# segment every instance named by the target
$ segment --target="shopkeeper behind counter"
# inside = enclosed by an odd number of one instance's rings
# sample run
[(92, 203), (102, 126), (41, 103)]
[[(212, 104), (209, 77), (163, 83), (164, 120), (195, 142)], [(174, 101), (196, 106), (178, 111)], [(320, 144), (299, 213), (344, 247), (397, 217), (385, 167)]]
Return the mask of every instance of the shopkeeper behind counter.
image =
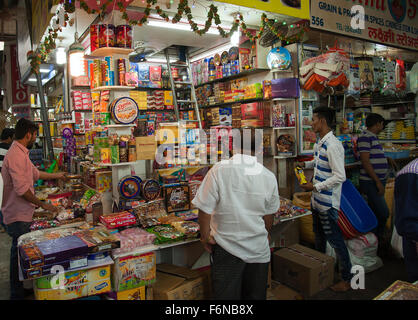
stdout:
[(18, 274), (18, 262), (17, 241), (20, 236), (30, 231), (30, 226), (34, 213), (35, 207), (42, 207), (44, 210), (56, 213), (57, 208), (47, 203), (41, 202), (34, 194), (34, 183), (39, 179), (45, 180), (60, 179), (65, 180), (65, 173), (48, 173), (39, 171), (33, 164), (29, 158), (29, 149), (31, 149), (35, 141), (38, 129), (37, 125), (30, 121), (25, 119), (20, 119), (16, 124), (14, 141), (5, 157), (1, 173), (4, 183), (2, 210), (4, 221), (8, 233), (12, 238), (12, 242), (10, 262), (10, 273), (11, 299), (24, 299), (23, 284), (19, 281)]

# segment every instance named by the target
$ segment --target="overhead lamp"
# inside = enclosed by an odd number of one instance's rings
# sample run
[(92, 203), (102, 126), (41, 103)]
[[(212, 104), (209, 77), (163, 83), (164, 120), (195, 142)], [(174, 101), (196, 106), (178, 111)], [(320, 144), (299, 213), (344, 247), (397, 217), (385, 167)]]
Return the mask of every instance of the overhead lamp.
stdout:
[(65, 49), (64, 47), (58, 47), (56, 53), (56, 63), (59, 65), (63, 65), (67, 63), (67, 58), (66, 54)]
[(233, 33), (231, 37), (231, 45), (235, 47), (239, 46), (240, 42), (240, 30), (238, 27), (238, 30)]
[(73, 44), (69, 47), (69, 52), (70, 74), (73, 77), (77, 77), (85, 75), (84, 47), (83, 46), (80, 42), (78, 38), (77, 25), (77, 17), (75, 14), (75, 40)]

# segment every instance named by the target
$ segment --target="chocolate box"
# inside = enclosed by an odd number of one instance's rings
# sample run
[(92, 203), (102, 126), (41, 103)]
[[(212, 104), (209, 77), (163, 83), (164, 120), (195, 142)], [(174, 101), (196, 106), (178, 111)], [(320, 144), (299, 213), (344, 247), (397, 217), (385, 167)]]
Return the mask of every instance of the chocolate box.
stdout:
[(72, 258), (73, 257), (83, 257), (88, 255), (88, 247), (78, 236), (68, 236), (66, 237), (48, 240), (29, 245), (24, 245), (19, 247), (19, 252), (22, 269), (28, 269), (45, 265), (59, 264)]
[(58, 265), (63, 267), (65, 271), (79, 268), (88, 266), (88, 261), (87, 257), (83, 256), (81, 257), (74, 257), (69, 260), (58, 263), (51, 264), (27, 269), (21, 268), (22, 274), (24, 279), (27, 280), (33, 279), (49, 275), (51, 274), (51, 270), (54, 266), (58, 266)]
[(298, 98), (300, 95), (300, 91), (299, 82), (298, 78), (283, 78), (281, 79), (274, 79), (271, 81), (272, 85), (271, 84), (272, 90), (272, 97), (275, 98)]
[(175, 185), (173, 186), (169, 186), (164, 188), (165, 197), (166, 201), (167, 212), (172, 212), (188, 210), (190, 209), (189, 194), (189, 185)]

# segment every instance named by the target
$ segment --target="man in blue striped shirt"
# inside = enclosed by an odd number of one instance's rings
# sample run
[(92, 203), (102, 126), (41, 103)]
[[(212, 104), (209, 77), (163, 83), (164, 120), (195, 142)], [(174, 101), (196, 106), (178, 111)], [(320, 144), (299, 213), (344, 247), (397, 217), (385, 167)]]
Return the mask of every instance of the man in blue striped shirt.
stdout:
[(331, 287), (332, 291), (343, 292), (351, 289), (350, 282), (352, 277), (351, 268), (352, 267), (349, 255), (341, 230), (338, 224), (340, 205), (342, 185), (346, 179), (344, 161), (344, 149), (341, 143), (334, 135), (331, 129), (335, 116), (334, 110), (326, 107), (319, 107), (314, 110), (313, 115), (312, 127), (315, 133), (319, 134), (320, 140), (314, 145), (314, 160), (303, 164), (307, 168), (314, 168), (314, 175), (313, 182), (301, 185), (302, 188), (307, 191), (312, 191), (312, 199), (311, 201), (316, 250), (325, 253), (327, 240), (334, 249), (339, 261), (342, 281)]
[(397, 175), (395, 182), (395, 203), (396, 207), (395, 220), (395, 225), (398, 232), (403, 238), (403, 250), (404, 260), (408, 277), (408, 281), (412, 283), (418, 280), (418, 195), (418, 157), (401, 170)]
[(370, 207), (376, 216), (378, 223), (377, 229), (373, 231), (378, 238), (379, 244), (379, 252), (381, 252), (383, 238), (386, 222), (389, 216), (389, 211), (384, 197), (386, 180), (389, 172), (388, 160), (385, 156), (382, 146), (378, 140), (377, 136), (384, 128), (384, 119), (380, 114), (370, 113), (366, 119), (366, 123), (367, 129), (360, 136), (358, 140), (358, 146), (362, 167), (360, 170), (360, 191), (367, 196), (367, 200)]

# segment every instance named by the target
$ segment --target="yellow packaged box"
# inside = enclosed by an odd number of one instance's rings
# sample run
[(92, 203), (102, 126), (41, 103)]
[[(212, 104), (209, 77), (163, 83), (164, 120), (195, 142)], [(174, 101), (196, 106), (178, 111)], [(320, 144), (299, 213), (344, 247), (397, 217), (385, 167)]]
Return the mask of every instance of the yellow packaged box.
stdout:
[(112, 280), (113, 290), (117, 292), (136, 288), (154, 283), (156, 278), (156, 257), (154, 252), (150, 252), (139, 256), (130, 256), (117, 259), (113, 265), (112, 276)]
[(110, 271), (110, 266), (105, 266), (87, 270), (65, 272), (63, 287), (59, 289), (59, 278), (55, 275), (51, 275), (34, 280), (34, 288), (35, 298), (38, 300), (69, 300), (76, 299), (88, 296), (92, 296), (105, 293), (110, 292), (111, 288)]
[(121, 300), (119, 301), (126, 300), (146, 300), (146, 293), (145, 286), (141, 286), (141, 287), (129, 290), (122, 291), (118, 292), (112, 292), (108, 294), (108, 297), (114, 300)]

